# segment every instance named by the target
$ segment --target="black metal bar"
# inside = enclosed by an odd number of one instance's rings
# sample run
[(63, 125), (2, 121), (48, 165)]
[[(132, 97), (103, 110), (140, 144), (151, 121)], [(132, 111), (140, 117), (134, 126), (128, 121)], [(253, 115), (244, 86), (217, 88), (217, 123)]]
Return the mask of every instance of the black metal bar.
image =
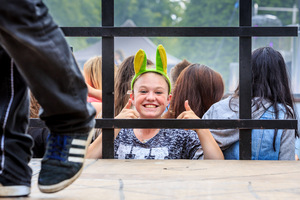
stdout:
[(114, 26), (114, 0), (102, 0), (102, 26)]
[(300, 28), (300, 0), (298, 0), (298, 25)]
[[(102, 37), (102, 104), (103, 102), (102, 111), (102, 118), (114, 118), (114, 36), (109, 36), (107, 37)], [(104, 128), (102, 131), (103, 137), (102, 135), (102, 140), (103, 158), (114, 158), (114, 128)], [(102, 27), (110, 26), (108, 27), (114, 26), (114, 0), (102, 0)]]
[(105, 118), (113, 118), (114, 116), (114, 38), (112, 37), (103, 37), (102, 40), (102, 102), (104, 106), (103, 105), (102, 112), (102, 117)]
[[(239, 43), (240, 41), (239, 48), (240, 55), (239, 70), (239, 113), (240, 119), (251, 119), (251, 97), (252, 89), (251, 84), (252, 80), (251, 61), (251, 37), (241, 37)], [(247, 160), (251, 159), (251, 129), (240, 130), (239, 140), (240, 140), (239, 144), (240, 146), (239, 151), (240, 149), (240, 160)]]
[[(108, 129), (113, 128), (195, 128), (202, 129), (206, 128), (219, 129), (272, 129), (276, 128), (281, 129), (297, 129), (297, 120), (254, 120), (248, 119), (226, 120), (228, 119), (220, 120), (193, 120), (195, 119), (187, 120), (165, 119), (120, 119), (107, 118), (103, 119), (96, 119), (96, 124), (95, 128), (104, 128)], [(44, 127), (45, 125), (42, 120), (38, 119), (30, 119), (30, 127)]]
[[(251, 55), (252, 41), (251, 36), (241, 36), (239, 42), (239, 101), (239, 115), (240, 119), (251, 119), (251, 91), (252, 93), (251, 84), (252, 80), (251, 61)], [(240, 160), (251, 160), (251, 129), (245, 129), (239, 131), (239, 146), (240, 144), (239, 152)], [(240, 27), (247, 26), (251, 26), (252, 14), (252, 0), (244, 0), (240, 2)]]
[(252, 91), (251, 86), (252, 80), (251, 59), (251, 50), (252, 46), (251, 41), (251, 37), (241, 37), (239, 41), (239, 51), (240, 55), (239, 62), (239, 94), (240, 101), (239, 103), (240, 113), (240, 118), (243, 119), (251, 119), (251, 95)]
[(251, 26), (252, 22), (252, 0), (240, 0), (239, 3), (239, 22), (240, 26)]
[(300, 102), (300, 94), (293, 94), (294, 100), (296, 102)]
[(282, 37), (293, 36), (297, 36), (298, 32), (298, 27), (257, 27), (245, 26), (243, 27), (61, 27), (65, 35), (69, 37), (102, 37), (141, 37), (145, 36), (152, 37), (201, 37), (240, 37), (238, 36), (247, 37), (251, 36), (262, 37), (271, 36), (276, 37), (280, 36)]

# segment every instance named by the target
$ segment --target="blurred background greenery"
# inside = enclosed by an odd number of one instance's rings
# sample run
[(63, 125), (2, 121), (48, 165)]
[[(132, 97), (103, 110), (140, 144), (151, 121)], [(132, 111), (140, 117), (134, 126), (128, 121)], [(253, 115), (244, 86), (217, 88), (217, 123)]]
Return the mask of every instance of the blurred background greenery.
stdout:
[[(126, 20), (130, 19), (139, 27), (221, 27), (230, 27), (239, 26), (239, 1), (233, 0), (132, 0), (114, 0), (115, 4), (114, 12), (115, 26), (121, 26)], [(226, 85), (226, 91), (230, 91), (235, 87), (233, 81), (235, 75), (238, 71), (239, 48), (238, 38), (230, 37), (220, 37), (216, 38), (210, 37), (199, 38), (193, 37), (156, 37), (150, 39), (155, 45), (159, 44), (163, 44), (167, 52), (180, 60), (185, 59), (193, 63), (199, 63), (207, 65), (221, 73), (224, 78)], [(59, 26), (94, 27), (101, 26), (101, 0), (44, 0), (54, 18)], [(253, 0), (253, 26), (287, 26), (298, 22), (299, 16), (293, 22), (293, 12), (267, 11), (259, 10), (255, 13), (255, 4), (258, 8), (267, 7), (276, 7), (293, 8), (294, 5), (298, 5), (298, 0)], [(262, 46), (271, 46), (286, 53), (283, 53), (287, 62), (292, 62), (292, 38), (257, 38), (253, 37), (253, 49)], [(76, 37), (67, 39), (75, 52), (85, 48), (98, 42), (102, 38), (85, 38)]]

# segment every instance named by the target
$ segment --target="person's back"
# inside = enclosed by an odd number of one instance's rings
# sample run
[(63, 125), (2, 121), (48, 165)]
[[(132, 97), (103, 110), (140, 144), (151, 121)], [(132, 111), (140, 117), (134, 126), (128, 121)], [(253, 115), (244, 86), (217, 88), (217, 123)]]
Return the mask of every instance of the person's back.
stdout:
[[(274, 130), (272, 129), (253, 129), (252, 132), (252, 160), (279, 160), (279, 153), (282, 135), (283, 134), (283, 130), (281, 129), (277, 130), (277, 135), (274, 134)], [(276, 118), (274, 108), (273, 106), (270, 106), (259, 119), (264, 120), (271, 120)], [(284, 106), (282, 104), (278, 104), (278, 118), (276, 119), (286, 119)], [(292, 155), (286, 155), (284, 158), (282, 154), (280, 159), (289, 159), (290, 157), (294, 158), (294, 154), (291, 152)], [(291, 141), (290, 144), (291, 145), (295, 142)], [(292, 137), (288, 137), (287, 139), (292, 139)], [(282, 149), (281, 153), (284, 151)]]
[[(285, 65), (284, 60), (280, 53), (269, 47), (256, 49), (252, 54), (252, 71), (253, 75), (252, 90), (252, 119), (295, 119), (295, 117), (292, 97), (288, 83), (288, 78)], [(268, 130), (262, 129), (254, 129), (252, 132), (252, 159), (271, 160), (294, 160), (295, 156), (295, 130), (282, 130), (272, 129)], [(203, 119), (239, 119), (239, 100), (238, 102), (239, 86), (233, 95), (215, 104), (204, 114)], [(211, 129), (211, 132), (223, 151), (225, 159), (239, 159), (238, 149), (239, 131), (236, 129), (229, 129), (223, 130)]]

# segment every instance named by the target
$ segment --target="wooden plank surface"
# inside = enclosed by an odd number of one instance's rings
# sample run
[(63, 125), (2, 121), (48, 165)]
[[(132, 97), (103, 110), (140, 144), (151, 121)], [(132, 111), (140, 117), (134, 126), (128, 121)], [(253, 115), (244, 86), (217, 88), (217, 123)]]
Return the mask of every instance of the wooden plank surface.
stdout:
[(114, 199), (122, 200), (127, 199), (190, 199), (300, 199), (300, 162), (294, 161), (216, 161), (205, 160), (203, 161), (189, 160), (87, 160), (83, 174), (72, 185), (60, 192), (51, 194), (44, 194), (39, 191), (37, 187), (37, 179), (40, 166), (40, 160), (33, 160), (30, 164), (33, 169), (32, 188), (32, 193), (28, 199)]

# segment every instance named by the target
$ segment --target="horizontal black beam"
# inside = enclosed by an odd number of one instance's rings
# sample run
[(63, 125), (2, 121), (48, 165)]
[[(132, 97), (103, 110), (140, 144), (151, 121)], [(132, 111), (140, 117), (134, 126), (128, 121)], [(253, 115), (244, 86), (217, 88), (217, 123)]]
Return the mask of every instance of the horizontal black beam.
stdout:
[[(198, 128), (231, 129), (272, 129), (276, 128), (281, 129), (297, 129), (297, 120), (254, 120), (248, 119), (226, 120), (193, 120), (195, 119), (187, 120), (165, 119), (96, 119), (96, 124), (95, 128)], [(43, 127), (46, 125), (39, 119), (30, 119), (30, 127)]]
[(296, 99), (300, 99), (300, 94), (298, 92), (297, 94), (293, 94), (295, 100)]
[(247, 37), (251, 36), (262, 37), (271, 36), (275, 37), (280, 36), (298, 36), (298, 27), (250, 27), (244, 26), (246, 27), (61, 27), (65, 35), (69, 37), (141, 37), (145, 36), (150, 37), (200, 37)]

